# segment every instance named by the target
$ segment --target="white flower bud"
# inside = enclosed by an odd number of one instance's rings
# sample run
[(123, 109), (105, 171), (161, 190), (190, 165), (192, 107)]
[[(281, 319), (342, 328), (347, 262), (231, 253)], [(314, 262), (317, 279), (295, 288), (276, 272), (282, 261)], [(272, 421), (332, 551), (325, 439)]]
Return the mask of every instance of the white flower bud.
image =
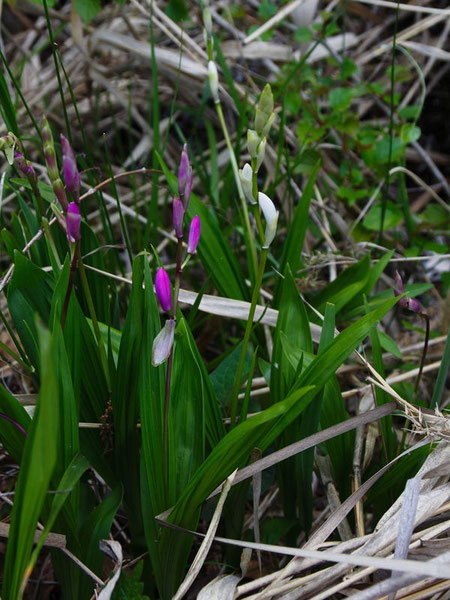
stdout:
[(266, 138), (264, 137), (261, 141), (258, 147), (256, 159), (257, 159), (256, 164), (256, 171), (257, 173), (264, 159), (266, 146)]
[(213, 61), (208, 61), (208, 74), (210, 87), (215, 103), (219, 103), (219, 89), (218, 74), (216, 66)]
[(261, 192), (258, 195), (259, 205), (264, 215), (266, 222), (265, 238), (263, 248), (268, 249), (274, 238), (276, 233), (279, 213), (276, 209), (272, 201), (268, 196)]
[(252, 178), (253, 174), (251, 166), (247, 162), (243, 168), (239, 170), (239, 176), (245, 196), (247, 200), (250, 204), (257, 204), (256, 200), (253, 195), (253, 187)]
[(261, 132), (261, 137), (267, 137), (268, 134), (273, 123), (275, 119), (275, 113), (272, 113), (267, 120)]
[(212, 20), (211, 13), (209, 7), (205, 7), (203, 11), (203, 22), (208, 36), (211, 37), (212, 33)]
[(255, 158), (257, 155), (257, 150), (259, 145), (261, 141), (261, 137), (257, 134), (256, 130), (248, 129), (247, 134), (247, 148), (251, 158)]

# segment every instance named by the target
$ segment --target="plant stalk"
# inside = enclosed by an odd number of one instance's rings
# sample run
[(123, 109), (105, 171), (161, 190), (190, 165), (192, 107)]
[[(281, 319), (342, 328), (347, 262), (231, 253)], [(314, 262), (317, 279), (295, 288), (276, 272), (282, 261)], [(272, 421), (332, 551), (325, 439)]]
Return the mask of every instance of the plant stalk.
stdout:
[[(166, 466), (166, 473), (167, 475), (168, 457), (168, 422), (169, 410), (170, 394), (173, 359), (174, 344), (169, 353), (166, 375), (165, 388), (164, 413), (164, 454)], [(180, 287), (182, 270), (182, 252), (183, 238), (178, 238), (176, 262), (176, 268), (174, 292), (174, 296), (171, 319), (176, 323), (176, 318), (178, 303), (178, 299)]]
[(73, 253), (70, 267), (70, 271), (67, 289), (63, 306), (61, 320), (61, 326), (64, 331), (68, 307), (78, 265), (79, 256), (80, 248), (80, 240), (75, 241)]

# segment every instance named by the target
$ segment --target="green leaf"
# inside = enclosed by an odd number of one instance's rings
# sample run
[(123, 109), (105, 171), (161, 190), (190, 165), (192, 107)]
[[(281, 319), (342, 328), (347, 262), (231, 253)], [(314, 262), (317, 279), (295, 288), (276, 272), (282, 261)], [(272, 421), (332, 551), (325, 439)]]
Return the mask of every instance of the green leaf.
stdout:
[(331, 303), (335, 305), (337, 313), (348, 303), (366, 286), (369, 277), (370, 261), (370, 255), (366, 255), (358, 262), (352, 265), (340, 273), (337, 278), (333, 281), (321, 292), (314, 297), (314, 304), (320, 312), (324, 312), (326, 303)]
[[(5, 419), (0, 417), (0, 439), (2, 444), (15, 461), (20, 464), (23, 450), (26, 440), (26, 436), (14, 425)], [(6, 415), (20, 425), (28, 432), (31, 424), (31, 419), (23, 406), (2, 386), (0, 386), (0, 412)]]
[(402, 359), (402, 354), (396, 342), (389, 336), (382, 331), (378, 331), (379, 340), (381, 345), (383, 349), (390, 353), (398, 359)]
[[(402, 210), (392, 203), (388, 201), (386, 204), (385, 218), (384, 223), (384, 230), (392, 229), (398, 225), (403, 221), (404, 217)], [(372, 231), (379, 231), (381, 227), (382, 206), (378, 203), (371, 208), (363, 221), (363, 226)]]
[(400, 137), (401, 141), (405, 144), (411, 143), (418, 140), (421, 135), (421, 131), (419, 127), (413, 124), (406, 123), (402, 125), (400, 132)]
[(100, 0), (74, 0), (74, 8), (77, 13), (83, 20), (87, 24), (99, 13), (101, 9), (101, 5)]
[[(309, 221), (309, 208), (314, 189), (315, 180), (320, 164), (316, 162), (314, 169), (304, 189), (302, 196), (297, 204), (292, 222), (288, 230), (288, 234), (284, 243), (279, 269), (281, 273), (286, 273), (287, 264), (295, 276), (301, 264), (301, 254), (306, 233)], [(282, 283), (281, 277), (278, 281), (275, 292), (273, 305), (278, 308), (280, 299)]]
[(330, 105), (333, 110), (339, 111), (343, 111), (347, 110), (350, 106), (354, 96), (353, 88), (338, 87), (330, 91), (329, 97)]
[(313, 37), (313, 32), (308, 28), (310, 27), (303, 26), (298, 28), (297, 28), (294, 34), (294, 41), (298, 43), (303, 43), (311, 41)]
[(36, 412), (26, 441), (14, 499), (11, 521), (11, 525), (6, 553), (2, 595), (5, 600), (15, 600), (22, 597), (22, 588), (33, 543), (37, 522), (43, 506), (57, 459), (59, 408), (59, 392), (53, 360), (55, 353), (51, 334), (41, 326), (38, 325), (42, 382)]

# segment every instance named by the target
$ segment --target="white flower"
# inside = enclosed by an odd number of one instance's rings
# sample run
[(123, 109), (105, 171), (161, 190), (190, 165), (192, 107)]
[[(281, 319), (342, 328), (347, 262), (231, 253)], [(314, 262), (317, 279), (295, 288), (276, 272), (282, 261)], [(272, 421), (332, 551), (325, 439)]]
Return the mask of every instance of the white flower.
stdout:
[(274, 238), (276, 233), (279, 213), (276, 209), (272, 201), (268, 196), (261, 192), (258, 195), (259, 205), (264, 215), (266, 222), (265, 239), (263, 248), (269, 248), (270, 245)]

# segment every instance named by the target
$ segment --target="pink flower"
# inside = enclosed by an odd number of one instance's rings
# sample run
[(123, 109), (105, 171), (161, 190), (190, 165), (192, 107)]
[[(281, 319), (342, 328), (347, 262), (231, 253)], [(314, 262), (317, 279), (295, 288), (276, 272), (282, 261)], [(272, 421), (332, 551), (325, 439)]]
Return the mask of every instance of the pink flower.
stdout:
[(156, 296), (158, 301), (162, 308), (165, 312), (169, 312), (171, 308), (172, 302), (172, 292), (169, 277), (167, 273), (161, 266), (156, 273), (155, 282), (155, 286)]
[(200, 237), (200, 232), (201, 226), (200, 219), (197, 215), (192, 218), (189, 230), (188, 243), (187, 250), (188, 254), (195, 254)]

